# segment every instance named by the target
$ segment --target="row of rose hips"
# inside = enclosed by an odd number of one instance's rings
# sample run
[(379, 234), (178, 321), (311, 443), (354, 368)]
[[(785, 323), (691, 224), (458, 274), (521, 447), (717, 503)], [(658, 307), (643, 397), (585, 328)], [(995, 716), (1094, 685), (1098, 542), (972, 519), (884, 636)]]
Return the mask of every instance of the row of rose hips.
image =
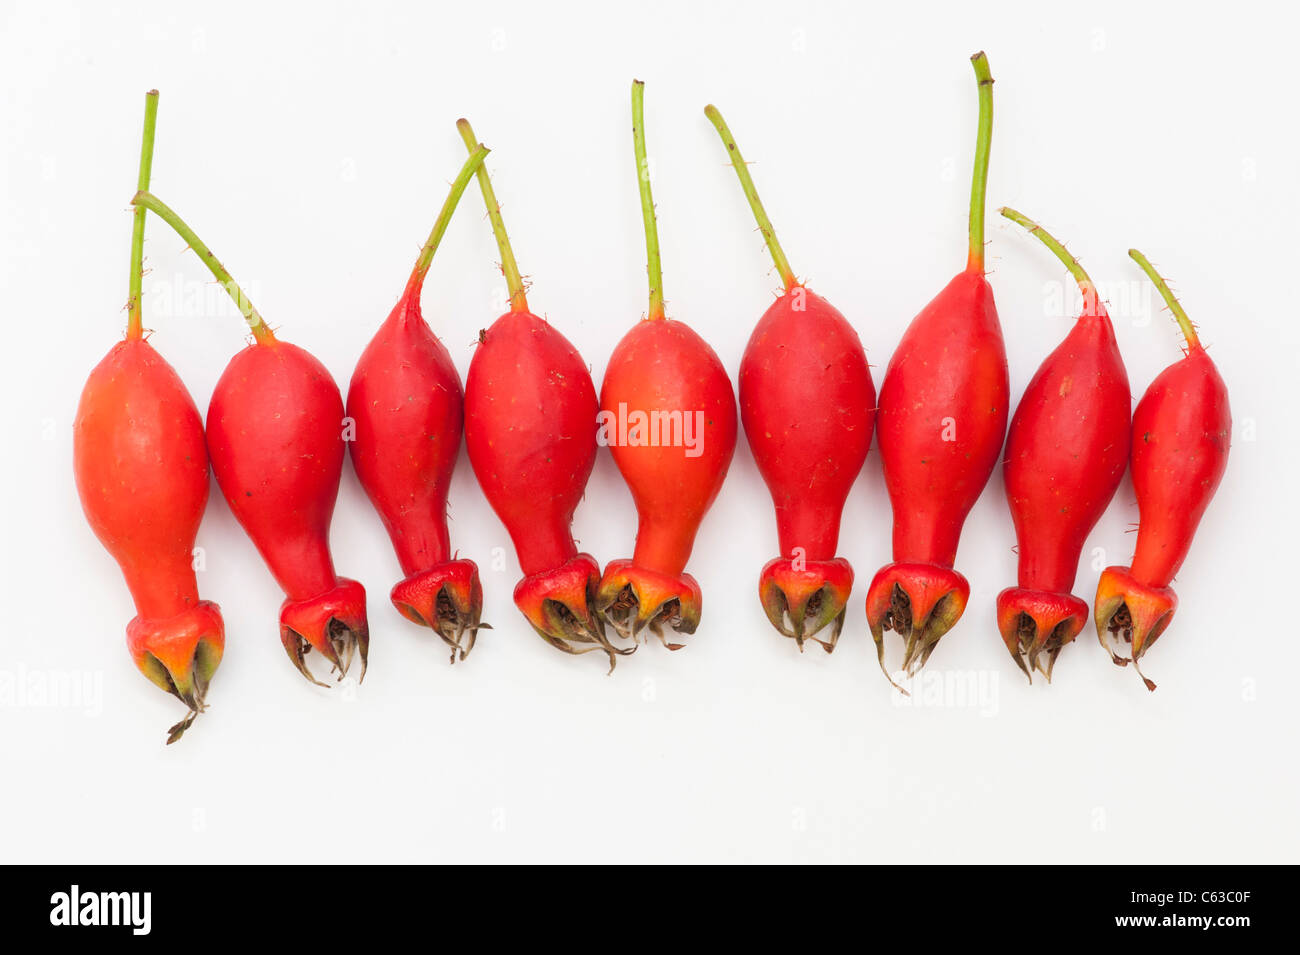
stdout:
[[(357, 654), (364, 674), (369, 639), (363, 587), (335, 572), (327, 539), (345, 451), (388, 530), (405, 576), (390, 595), (402, 615), (439, 633), (456, 661), (471, 650), (481, 623), (482, 592), (475, 563), (453, 556), (446, 521), (447, 491), (463, 433), (478, 482), (512, 538), (524, 576), (514, 590), (515, 603), (544, 640), (566, 653), (605, 652), (612, 667), (646, 629), (676, 650), (666, 631), (689, 635), (701, 620), (701, 588), (685, 570), (698, 528), (726, 476), (737, 438), (736, 397), (716, 353), (690, 327), (666, 317), (643, 125), (643, 84), (632, 91), (634, 142), (648, 251), (650, 307), (612, 354), (599, 398), (581, 355), (550, 323), (531, 313), (478, 142), (466, 120), (457, 124), (469, 153), (395, 308), (361, 355), (345, 402), (327, 370), (305, 350), (277, 338), (217, 259), (179, 216), (149, 192), (158, 93), (148, 94), (133, 236), (127, 334), (89, 376), (75, 422), (75, 469), (84, 509), (96, 534), (120, 563), (136, 605), (127, 643), (140, 670), (190, 708), (167, 741), (178, 739), (200, 710), (225, 644), (219, 608), (199, 598), (191, 553), (207, 499), (209, 459), (222, 493), (286, 594), (280, 616), (282, 644), (302, 674), (318, 684), (304, 660), (315, 649), (341, 678)], [(752, 333), (739, 370), (740, 420), (775, 505), (781, 554), (762, 569), (759, 591), (764, 611), (780, 633), (833, 650), (843, 625), (854, 572), (836, 553), (842, 508), (867, 455), (875, 425), (894, 517), (892, 562), (877, 573), (867, 592), (867, 616), (883, 671), (885, 630), (905, 638), (901, 673), (915, 674), (965, 610), (970, 584), (953, 567), (962, 526), (1004, 449), (1006, 488), (1019, 542), (1019, 582), (997, 598), (998, 629), (1021, 670), (1049, 675), (1059, 651), (1084, 628), (1090, 608), (1071, 593), (1083, 544), (1131, 464), (1141, 516), (1134, 562), (1102, 573), (1093, 616), (1104, 647), (1108, 633), (1129, 641), (1134, 665), (1169, 624), (1177, 602), (1170, 585), (1225, 468), (1231, 430), (1226, 389), (1184, 312), (1144, 256), (1130, 253), (1156, 283), (1187, 337), (1187, 355), (1156, 378), (1130, 418), (1130, 387), (1109, 318), (1088, 275), (1054, 238), (1013, 209), (1001, 210), (1049, 245), (1079, 283), (1085, 305), (1071, 332), (1035, 373), (1008, 429), (1009, 384), (1002, 334), (984, 267), (984, 202), (992, 124), (992, 79), (983, 53), (973, 56), (980, 106), (967, 265), (911, 323), (890, 362), (878, 398), (858, 335), (838, 311), (795, 279), (730, 132), (715, 107), (705, 109), (726, 147), (785, 288)], [(213, 391), (206, 427), (181, 380), (145, 339), (141, 307), (143, 234), (148, 210), (175, 228), (235, 299), (255, 341), (232, 359)], [(463, 392), (453, 361), (420, 314), (426, 272), (464, 189), (478, 177), (510, 292), (510, 310), (480, 335)], [(635, 500), (640, 522), (633, 557), (601, 568), (571, 538), (571, 520), (594, 464), (598, 415), (627, 407), (697, 416), (702, 428), (689, 454), (680, 442), (611, 442), (611, 452)], [(345, 443), (339, 425), (346, 417), (355, 433)]]

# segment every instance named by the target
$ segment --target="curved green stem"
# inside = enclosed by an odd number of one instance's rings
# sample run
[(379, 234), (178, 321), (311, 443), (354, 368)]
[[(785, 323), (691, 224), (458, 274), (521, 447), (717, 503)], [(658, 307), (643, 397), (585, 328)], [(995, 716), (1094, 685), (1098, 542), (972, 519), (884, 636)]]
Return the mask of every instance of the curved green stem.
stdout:
[[(139, 339), (143, 337), (142, 308), (143, 250), (147, 211), (142, 207), (137, 207), (133, 212), (133, 224), (129, 287), (127, 339)], [(137, 187), (138, 191), (147, 191), (150, 184), (159, 93), (156, 89), (146, 93), (145, 111)]]
[(1190, 319), (1165, 280), (1160, 276), (1147, 258), (1137, 249), (1129, 249), (1129, 255), (1142, 269), (1156, 286), (1181, 329), (1190, 348), (1200, 348), (1199, 337)]
[(980, 52), (970, 58), (978, 81), (979, 118), (970, 205), (969, 226), (969, 250), (967, 270), (984, 272), (984, 228), (985, 208), (993, 116), (993, 82), (986, 55)]
[(1003, 207), (998, 211), (1004, 216), (1025, 228), (1051, 250), (1075, 279), (1083, 295), (1084, 303), (1084, 315), (1095, 315), (1098, 298), (1095, 285), (1076, 258), (1054, 237), (1041, 226), (1021, 213), (1008, 207)]
[(470, 180), (475, 174), (490, 151), (481, 145), (464, 163), (457, 177), (453, 182), (428, 238), (423, 247), (408, 281), (407, 294), (419, 295), (433, 258), (442, 239), (458, 204)]
[(799, 284), (777, 239), (773, 228), (755, 188), (747, 166), (724, 119), (716, 107), (711, 104), (705, 107), (705, 113), (719, 134), (728, 151), (729, 158), (736, 172), (747, 200), (755, 217), (777, 271), (787, 291)]
[(662, 285), (662, 269), (655, 211), (651, 188), (649, 164), (646, 153), (646, 139), (644, 129), (644, 82), (634, 79), (632, 86), (632, 104), (634, 149), (647, 251), (647, 271), (649, 283), (649, 304), (647, 314), (649, 320), (663, 319), (665, 315)]
[[(500, 212), (500, 206), (496, 198), (486, 167), (480, 163), (476, 174), (499, 250), (502, 271), (506, 279), (510, 297), (510, 310), (515, 313), (528, 311), (524, 284), (518, 268)], [(457, 121), (457, 127), (469, 151), (473, 153), (482, 147), (475, 136), (469, 121), (462, 118)]]
[(148, 209), (173, 228), (199, 256), (201, 260), (231, 297), (248, 324), (258, 344), (272, 344), (277, 340), (258, 312), (222, 264), (186, 223), (171, 209), (157, 197), (146, 191), (140, 191), (132, 200), (133, 205)]

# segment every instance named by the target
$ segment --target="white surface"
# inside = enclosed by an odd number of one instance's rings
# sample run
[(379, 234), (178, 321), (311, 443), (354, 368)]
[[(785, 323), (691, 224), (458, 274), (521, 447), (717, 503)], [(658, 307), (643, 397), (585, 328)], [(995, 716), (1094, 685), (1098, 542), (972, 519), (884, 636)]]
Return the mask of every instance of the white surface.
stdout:
[[(1297, 317), (1290, 283), (1300, 251), (1291, 14), (1238, 3), (1231, 17), (1189, 17), (1182, 6), (1093, 5), (1087, 13), (963, 4), (932, 12), (779, 4), (657, 4), (644, 22), (596, 4), (561, 13), (523, 4), (438, 12), (380, 5), (291, 16), (263, 2), (183, 15), (166, 3), (62, 10), (5, 2), (0, 40), (0, 91), (5, 119), (0, 270), (5, 296), (2, 672), (12, 691), (0, 710), (2, 857), (8, 861), (488, 860), (1294, 861), (1298, 849), (1294, 597)], [(989, 694), (975, 705), (902, 706), (877, 671), (862, 605), (868, 578), (889, 556), (889, 509), (875, 449), (848, 505), (840, 549), (859, 574), (839, 650), (803, 654), (769, 628), (755, 597), (757, 570), (777, 549), (770, 503), (744, 442), (690, 564), (706, 592), (703, 626), (683, 653), (649, 645), (606, 678), (600, 659), (558, 655), (533, 635), (510, 601), (517, 563), (463, 456), (452, 487), (453, 542), (483, 568), (488, 631), (467, 663), (449, 668), (441, 643), (400, 619), (385, 599), (398, 563), (348, 464), (331, 537), (340, 572), (363, 580), (371, 595), (372, 670), (357, 693), (310, 688), (288, 662), (275, 634), (279, 590), (215, 490), (199, 539), (209, 558), (199, 588), (224, 608), (229, 644), (205, 714), (179, 746), (162, 747), (163, 731), (181, 710), (135, 672), (123, 645), (132, 603), (115, 566), (84, 523), (72, 483), (70, 425), (84, 376), (121, 334), (143, 91), (162, 90), (153, 188), (196, 227), (283, 336), (317, 354), (344, 386), (363, 347), (394, 302), (464, 151), (452, 122), (464, 114), (494, 151), (489, 163), (535, 307), (578, 345), (598, 379), (614, 343), (644, 310), (644, 255), (630, 139), (629, 80), (647, 80), (647, 121), (670, 310), (713, 344), (734, 376), (747, 336), (778, 284), (703, 104), (716, 102), (733, 128), (795, 269), (856, 324), (879, 380), (905, 325), (962, 265), (977, 97), (967, 56), (983, 48), (997, 82), (989, 208), (1012, 204), (1065, 239), (1108, 293), (1136, 395), (1179, 353), (1177, 332), (1124, 252), (1136, 244), (1175, 280), (1230, 388), (1235, 421), (1231, 466), (1178, 582), (1179, 618), (1146, 661), (1158, 693), (1111, 664), (1087, 631), (1060, 657), (1054, 686), (1025, 684), (995, 632), (993, 596), (1015, 578), (1012, 527), (997, 474), (967, 523), (958, 562), (974, 589), (966, 617), (932, 657), (931, 672), (976, 674)], [(201, 405), (246, 334), (194, 256), (156, 218), (149, 221), (146, 323)], [(1014, 397), (1068, 326), (1063, 269), (1027, 234), (990, 213), (989, 264), (1007, 338)], [(472, 186), (429, 276), (424, 311), (465, 373), (474, 336), (505, 304), (491, 235)], [(635, 525), (630, 499), (604, 451), (575, 522), (580, 543), (603, 561), (630, 554)], [(1128, 479), (1089, 542), (1075, 592), (1090, 600), (1101, 562), (1128, 561), (1136, 512)], [(43, 706), (13, 684), (85, 674), (93, 706)]]

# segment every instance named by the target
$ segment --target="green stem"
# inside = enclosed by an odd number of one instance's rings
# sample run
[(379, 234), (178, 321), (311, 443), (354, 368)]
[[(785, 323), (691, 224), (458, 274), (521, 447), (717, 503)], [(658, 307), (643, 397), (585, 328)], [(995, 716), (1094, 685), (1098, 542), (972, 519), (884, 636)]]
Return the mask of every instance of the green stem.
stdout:
[[(500, 212), (500, 206), (496, 198), (486, 167), (481, 163), (476, 173), (502, 261), (501, 266), (510, 294), (510, 310), (517, 313), (528, 311), (524, 284), (518, 268)], [(462, 118), (457, 121), (457, 127), (468, 150), (472, 153), (483, 147), (476, 138), (468, 120)]]
[(647, 320), (663, 319), (665, 315), (662, 285), (662, 268), (656, 218), (652, 194), (644, 128), (644, 82), (634, 79), (632, 86), (632, 104), (634, 149), (647, 251), (647, 271), (649, 283), (649, 301)]
[(1147, 258), (1137, 249), (1129, 249), (1129, 255), (1142, 269), (1156, 286), (1181, 329), (1190, 348), (1199, 348), (1200, 344), (1198, 335), (1190, 319), (1174, 295), (1166, 281), (1160, 276)]
[(719, 134), (728, 151), (730, 160), (736, 172), (747, 200), (755, 217), (777, 271), (781, 278), (787, 291), (799, 284), (777, 239), (773, 228), (755, 188), (747, 166), (724, 119), (715, 106), (707, 105), (704, 112)]
[[(133, 212), (133, 224), (129, 287), (127, 339), (140, 339), (143, 335), (142, 310), (143, 250), (147, 211), (142, 207), (137, 207)], [(148, 191), (150, 183), (159, 95), (156, 89), (146, 93), (145, 111), (137, 187), (138, 191)]]
[(967, 270), (984, 272), (984, 228), (985, 208), (993, 116), (993, 82), (986, 55), (980, 52), (970, 58), (978, 81), (979, 117), (970, 206), (969, 225), (969, 250)]
[(208, 248), (181, 218), (157, 197), (146, 191), (141, 191), (132, 199), (132, 204), (149, 210), (173, 228), (199, 256), (201, 260), (231, 297), (248, 324), (258, 344), (272, 344), (277, 340), (258, 312), (225, 268)]
[(413, 294), (418, 297), (433, 258), (461, 198), (470, 180), (475, 174), (490, 151), (481, 145), (465, 162), (453, 183), (411, 274), (407, 287), (407, 294)]
[(1041, 226), (1021, 213), (1008, 207), (1003, 207), (998, 211), (1005, 217), (1025, 228), (1051, 250), (1076, 280), (1084, 298), (1084, 315), (1096, 315), (1098, 298), (1095, 285), (1076, 258), (1054, 237)]

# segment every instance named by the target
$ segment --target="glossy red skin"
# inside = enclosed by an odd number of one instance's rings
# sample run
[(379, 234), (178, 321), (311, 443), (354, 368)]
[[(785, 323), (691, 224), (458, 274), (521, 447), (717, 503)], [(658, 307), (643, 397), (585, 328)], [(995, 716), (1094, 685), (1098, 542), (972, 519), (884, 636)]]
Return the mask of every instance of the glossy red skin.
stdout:
[(422, 285), (421, 276), (412, 279), (402, 298), (363, 352), (351, 379), (346, 407), (356, 429), (348, 448), (361, 485), (383, 521), (405, 576), (390, 592), (391, 603), (409, 620), (436, 630), (452, 649), (452, 662), (467, 655), (474, 643), (481, 614), (482, 592), (476, 565), (470, 560), (452, 559), (446, 513), (448, 491), (461, 442), (463, 427), (463, 392), (458, 374), (446, 349), (422, 318), (419, 299)]
[(192, 552), (209, 492), (208, 459), (201, 420), (193, 401), (174, 370), (145, 340), (121, 340), (93, 370), (82, 393), (74, 429), (74, 455), (77, 484), (88, 521), (97, 536), (120, 565), (139, 615), (151, 618), (171, 617), (199, 602)]
[(224, 648), (224, 629), (216, 604), (199, 599), (193, 561), (194, 544), (209, 494), (209, 464), (201, 418), (189, 393), (171, 366), (143, 338), (120, 341), (91, 373), (83, 391), (74, 424), (74, 471), (83, 509), (94, 532), (120, 566), (138, 613), (129, 630), (129, 646), (138, 667), (164, 689), (171, 689), (151, 661), (161, 662), (181, 696), (194, 691), (190, 674), (201, 644), (206, 644), (200, 682), (208, 682)]
[(840, 312), (824, 299), (799, 285), (777, 298), (760, 319), (749, 340), (740, 368), (739, 381), (741, 415), (747, 440), (775, 505), (781, 556), (794, 558), (798, 547), (809, 561), (828, 561), (835, 558), (843, 507), (868, 454), (875, 420), (876, 394), (860, 338)]
[[(640, 320), (620, 341), (610, 358), (600, 396), (601, 424), (598, 441), (607, 445), (634, 499), (639, 522), (633, 559), (612, 561), (606, 568), (597, 592), (597, 607), (623, 636), (636, 637), (647, 625), (670, 650), (684, 646), (666, 639), (664, 625), (686, 635), (694, 632), (702, 615), (702, 592), (695, 578), (684, 572), (701, 522), (723, 484), (734, 452), (738, 428), (735, 398), (728, 375), (713, 349), (687, 325), (668, 318)], [(686, 424), (691, 427), (691, 449), (686, 448)], [(662, 414), (677, 414), (679, 424), (663, 419)], [(624, 606), (625, 594), (631, 594), (634, 606)], [(639, 434), (637, 445), (629, 440)]]
[(391, 538), (404, 574), (410, 577), (445, 561), (451, 556), (446, 511), (448, 490), (461, 443), (463, 423), (463, 394), (460, 379), (448, 352), (423, 319), (417, 293), (404, 295), (363, 352), (354, 372), (347, 397), (347, 413), (356, 423), (355, 438), (347, 444), (359, 480), (378, 512)]
[[(880, 392), (877, 428), (882, 464), (894, 515), (893, 554), (895, 561), (929, 563), (952, 568), (963, 523), (985, 486), (1001, 451), (1008, 417), (1009, 387), (1005, 348), (991, 288), (981, 272), (968, 270), (957, 275), (913, 320), (890, 361)], [(944, 441), (945, 417), (953, 419), (956, 440)]]
[(734, 454), (738, 429), (735, 396), (724, 366), (712, 348), (686, 324), (671, 319), (641, 320), (622, 338), (611, 356), (600, 394), (600, 411), (618, 418), (620, 403), (630, 412), (677, 411), (692, 415), (702, 410), (704, 430), (694, 435), (700, 455), (688, 456), (683, 446), (635, 446), (619, 443), (616, 430), (610, 428), (610, 451), (633, 496), (639, 519), (633, 565), (671, 577), (681, 575), (689, 558), (700, 523), (719, 492)]
[(334, 588), (338, 580), (328, 546), (328, 533), (340, 480), (344, 449), (342, 437), (344, 410), (339, 389), (324, 366), (306, 351), (285, 341), (250, 345), (233, 357), (215, 387), (208, 412), (208, 444), (217, 481), (236, 519), (244, 527), (286, 595), (293, 601), (308, 600)]
[(1098, 305), (1098, 314), (1081, 316), (1065, 339), (1046, 359), (1031, 380), (1010, 424), (1004, 459), (1005, 486), (1018, 541), (1018, 584), (1022, 588), (1067, 595), (1073, 586), (1084, 541), (1117, 491), (1128, 461), (1131, 395), (1128, 378), (1109, 318)]
[(1139, 529), (1131, 573), (1138, 582), (1153, 588), (1169, 587), (1188, 554), (1195, 532), (1226, 471), (1231, 435), (1231, 415), (1226, 386), (1204, 348), (1196, 346), (1180, 361), (1166, 368), (1151, 384), (1135, 409), (1133, 420), (1131, 467), (1139, 511)]
[[(879, 570), (868, 587), (866, 611), (882, 672), (903, 692), (884, 664), (884, 630), (896, 630), (905, 640), (902, 670), (910, 675), (925, 664), (940, 638), (960, 620), (969, 599), (969, 582), (953, 568), (962, 527), (998, 460), (1006, 430), (1009, 388), (1005, 349), (991, 289), (981, 271), (969, 269), (955, 277), (910, 324), (890, 362), (878, 397), (877, 434), (893, 515), (893, 562)], [(904, 617), (894, 615), (896, 602), (909, 608)]]
[(358, 582), (336, 575), (328, 545), (329, 529), (341, 475), (343, 456), (343, 402), (337, 386), (323, 365), (303, 349), (281, 340), (251, 345), (233, 357), (215, 387), (208, 410), (208, 443), (215, 477), (232, 512), (255, 545), (287, 597), (280, 609), (281, 640), (291, 660), (307, 680), (323, 685), (304, 664), (306, 650), (316, 649), (343, 679), (355, 648), (360, 650), (363, 680), (369, 641), (364, 589)]
[(553, 570), (579, 555), (570, 531), (574, 511), (582, 497), (596, 457), (597, 398), (588, 368), (575, 348), (545, 320), (529, 312), (507, 312), (482, 333), (467, 375), (465, 398), (465, 433), (469, 460), (486, 497), (511, 536), (525, 578)]
[[(1094, 617), (1101, 642), (1117, 665), (1125, 666), (1130, 659), (1118, 656), (1106, 641), (1107, 630), (1128, 640), (1135, 665), (1170, 625), (1179, 603), (1171, 584), (1188, 553), (1195, 531), (1225, 472), (1230, 445), (1231, 415), (1226, 387), (1212, 361), (1198, 343), (1181, 360), (1165, 369), (1150, 385), (1134, 411), (1130, 465), (1139, 508), (1139, 526), (1135, 557), (1130, 567), (1112, 566), (1102, 572), (1094, 604)], [(1149, 691), (1157, 685), (1138, 671)], [(1127, 610), (1127, 620), (1117, 616), (1122, 609)]]
[(1071, 594), (1084, 541), (1116, 492), (1128, 462), (1131, 392), (1111, 322), (1099, 302), (1089, 295), (1091, 310), (1078, 318), (1069, 334), (1041, 365), (1030, 382), (1011, 422), (1004, 458), (1005, 487), (1018, 541), (1018, 586), (1001, 591), (996, 600), (998, 626), (1008, 650), (1029, 679), (1036, 668), (1050, 679), (1054, 663), (1063, 646), (1073, 641), (1088, 621), (1088, 604)]

